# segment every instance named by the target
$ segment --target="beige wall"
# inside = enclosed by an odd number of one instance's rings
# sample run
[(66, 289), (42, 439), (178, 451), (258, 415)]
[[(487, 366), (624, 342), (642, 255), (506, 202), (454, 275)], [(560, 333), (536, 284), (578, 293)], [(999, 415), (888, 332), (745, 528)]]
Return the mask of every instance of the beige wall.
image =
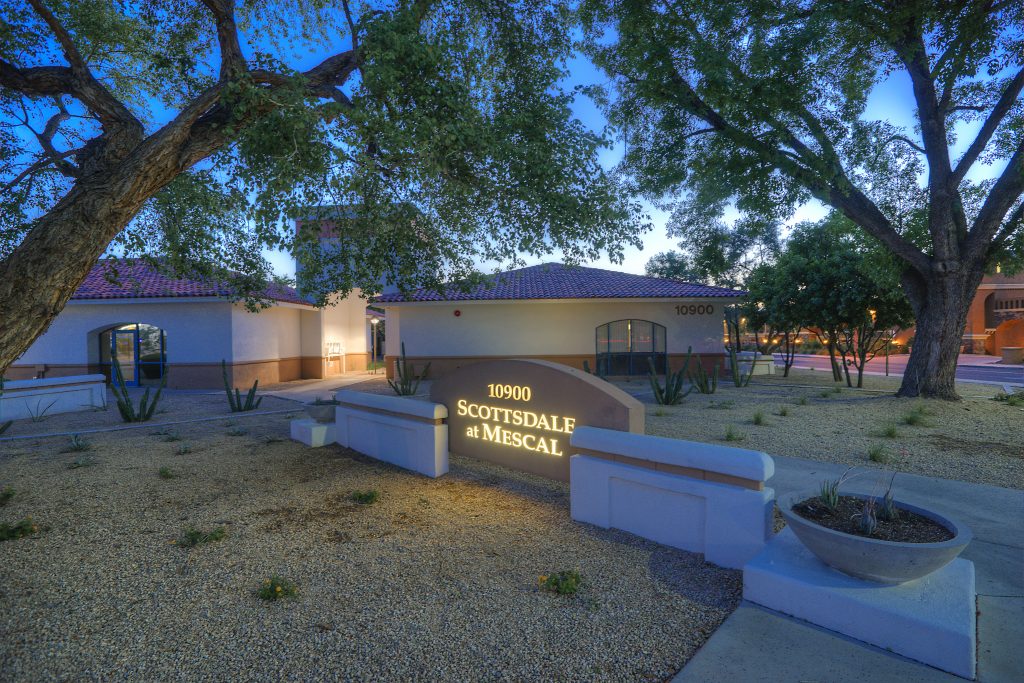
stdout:
[[(526, 357), (578, 356), (592, 358), (595, 352), (595, 330), (599, 325), (621, 319), (642, 319), (666, 326), (668, 353), (684, 353), (691, 344), (695, 353), (721, 353), (723, 343), (723, 307), (728, 301), (719, 299), (681, 300), (655, 302), (563, 300), (552, 302), (537, 302), (422, 304), (388, 307), (386, 354), (393, 357), (399, 355), (399, 343), (405, 341), (407, 355), (438, 358), (447, 356)], [(711, 304), (715, 308), (711, 315), (678, 315), (675, 306), (688, 303)]]

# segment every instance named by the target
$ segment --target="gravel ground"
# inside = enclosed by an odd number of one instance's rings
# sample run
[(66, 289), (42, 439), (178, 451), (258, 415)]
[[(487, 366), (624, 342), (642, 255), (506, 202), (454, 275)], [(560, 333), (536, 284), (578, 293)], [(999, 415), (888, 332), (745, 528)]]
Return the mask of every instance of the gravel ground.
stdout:
[[(705, 564), (698, 556), (673, 550), (618, 532), (601, 530), (570, 522), (566, 486), (474, 461), (454, 459), (449, 476), (428, 480), (334, 446), (311, 450), (288, 440), (285, 415), (180, 426), (173, 442), (158, 429), (91, 435), (92, 452), (61, 454), (66, 438), (0, 442), (0, 488), (13, 487), (16, 496), (0, 511), (0, 522), (13, 523), (29, 515), (42, 529), (36, 536), (0, 543), (0, 681), (105, 680), (664, 680), (680, 669), (740, 601), (740, 573)], [(579, 569), (586, 583), (576, 596), (559, 596), (538, 590), (537, 575)], [(300, 589), (297, 598), (265, 604), (254, 593), (273, 572), (294, 580)], [(188, 551), (173, 542), (188, 527), (226, 527), (227, 538)], [(379, 490), (379, 502), (362, 507), (349, 500), (352, 490)], [(69, 470), (70, 462), (90, 457), (90, 465)], [(160, 479), (159, 468), (169, 467), (174, 478)], [(186, 443), (192, 452), (175, 454)]]
[[(108, 387), (106, 407), (79, 412), (45, 415), (38, 423), (28, 419), (16, 420), (2, 437), (72, 432), (120, 426), (124, 424), (117, 407), (113, 392)], [(195, 391), (165, 390), (162, 394), (156, 411), (151, 421), (154, 424), (192, 419), (200, 417), (232, 416), (224, 391)], [(261, 391), (262, 400), (258, 411), (246, 413), (244, 419), (251, 419), (254, 414), (285, 409), (302, 408), (296, 402), (272, 396), (263, 395)], [(137, 409), (145, 392), (145, 388), (130, 388), (129, 393)], [(5, 444), (0, 440), (0, 455)], [(150, 392), (151, 398), (155, 393), (155, 389)], [(243, 400), (246, 392), (242, 392)]]
[[(658, 406), (647, 396), (647, 430), (650, 434), (751, 448), (772, 454), (877, 468), (1020, 489), (1024, 488), (1024, 410), (991, 400), (999, 387), (963, 383), (957, 388), (965, 399), (959, 402), (899, 399), (889, 393), (874, 393), (870, 389), (893, 391), (899, 386), (897, 378), (865, 377), (867, 390), (842, 388), (839, 393), (828, 393), (834, 386), (829, 373), (793, 370), (791, 378), (757, 378), (756, 383), (740, 390), (725, 382), (714, 395), (690, 394), (681, 406)], [(910, 425), (904, 421), (913, 410), (922, 410), (922, 424)], [(868, 458), (871, 447), (882, 448), (885, 463), (874, 462)], [(724, 438), (730, 426), (742, 439), (730, 442)], [(643, 391), (639, 382), (624, 385), (633, 392)], [(753, 424), (756, 412), (763, 413), (764, 425)], [(885, 435), (889, 427), (895, 427), (895, 437)], [(785, 408), (787, 416), (778, 415)]]

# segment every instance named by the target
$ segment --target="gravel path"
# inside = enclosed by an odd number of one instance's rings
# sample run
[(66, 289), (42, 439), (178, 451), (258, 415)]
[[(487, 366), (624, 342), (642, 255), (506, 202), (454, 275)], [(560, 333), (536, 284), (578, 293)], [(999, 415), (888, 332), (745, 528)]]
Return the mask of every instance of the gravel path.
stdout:
[[(258, 421), (181, 426), (172, 442), (158, 430), (94, 435), (91, 452), (59, 454), (61, 439), (0, 444), (0, 489), (11, 486), (17, 494), (0, 512), (0, 522), (12, 523), (29, 515), (43, 530), (35, 536), (0, 544), (0, 681), (87, 680), (664, 680), (678, 670), (739, 603), (740, 573), (704, 564), (698, 556), (668, 549), (619, 532), (607, 532), (570, 521), (566, 486), (473, 461), (454, 459), (450, 475), (433, 481), (362, 457), (338, 447), (309, 449), (285, 439), (287, 419), (272, 415)], [(537, 575), (579, 569), (586, 583), (575, 597), (558, 596), (537, 589)], [(300, 594), (292, 600), (264, 604), (254, 592), (272, 572), (296, 580)], [(189, 551), (173, 543), (187, 526), (227, 528), (227, 538)], [(377, 489), (381, 499), (369, 507), (350, 502), (351, 491)], [(92, 457), (92, 465), (69, 470), (70, 462)], [(173, 479), (159, 478), (160, 467), (170, 467)], [(186, 443), (192, 452), (175, 454)]]

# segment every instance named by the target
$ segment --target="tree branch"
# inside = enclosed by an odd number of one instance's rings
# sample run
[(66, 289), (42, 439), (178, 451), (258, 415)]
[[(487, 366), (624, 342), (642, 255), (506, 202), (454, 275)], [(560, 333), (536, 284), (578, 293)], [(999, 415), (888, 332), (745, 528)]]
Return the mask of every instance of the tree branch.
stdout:
[(1006, 220), (1001, 228), (993, 239), (992, 244), (992, 248), (999, 248), (1016, 230), (1024, 225), (1024, 202), (1022, 202)]
[(980, 210), (968, 237), (965, 252), (965, 261), (974, 262), (985, 257), (990, 241), (994, 238), (1008, 211), (1024, 192), (1024, 141), (1021, 141), (1000, 177), (996, 182)]
[(1005, 116), (1013, 106), (1024, 87), (1024, 69), (1021, 69), (1008, 84), (977, 135), (953, 171), (954, 182), (958, 185), (976, 161), (988, 143)]
[[(75, 96), (97, 115), (107, 132), (114, 138), (125, 142), (117, 147), (126, 147), (141, 140), (143, 135), (143, 126), (130, 110), (94, 77), (68, 32), (55, 16), (40, 0), (28, 0), (32, 7), (48, 26), (59, 44), (70, 65), (70, 71), (66, 89), (59, 91)], [(51, 77), (56, 74), (50, 72)], [(51, 69), (56, 67), (43, 67)]]
[(240, 45), (234, 13), (234, 0), (202, 0), (203, 4), (208, 8), (215, 18), (217, 30), (218, 42), (221, 54), (220, 72), (219, 77), (222, 82), (247, 69)]

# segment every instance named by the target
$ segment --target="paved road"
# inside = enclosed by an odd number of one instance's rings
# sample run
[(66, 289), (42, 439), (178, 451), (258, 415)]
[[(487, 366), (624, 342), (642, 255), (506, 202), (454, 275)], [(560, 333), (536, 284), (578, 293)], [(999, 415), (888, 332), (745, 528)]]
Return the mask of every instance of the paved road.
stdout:
[[(996, 384), (1008, 383), (1024, 385), (1024, 366), (1004, 366), (1000, 364), (980, 364), (972, 362), (958, 364), (957, 379), (990, 382)], [(830, 362), (828, 356), (804, 355), (797, 356), (795, 367), (806, 368), (813, 368), (817, 370), (829, 370)], [(908, 355), (895, 355), (890, 357), (889, 366), (889, 373), (893, 376), (901, 376), (907, 364)], [(885, 356), (879, 356), (868, 363), (867, 372), (880, 374), (885, 372)], [(781, 355), (776, 355), (777, 362), (782, 363)]]

